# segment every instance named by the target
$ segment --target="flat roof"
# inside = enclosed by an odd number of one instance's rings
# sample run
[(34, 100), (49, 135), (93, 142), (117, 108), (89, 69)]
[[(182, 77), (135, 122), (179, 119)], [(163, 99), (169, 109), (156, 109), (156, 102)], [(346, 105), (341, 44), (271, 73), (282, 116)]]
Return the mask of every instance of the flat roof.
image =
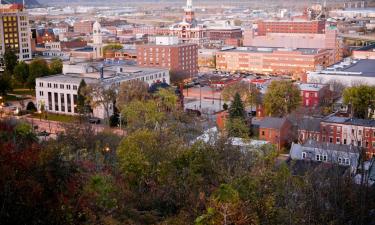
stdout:
[(322, 89), (325, 85), (321, 84), (304, 83), (303, 83), (299, 84), (299, 86), (300, 90), (305, 91), (318, 91)]
[(318, 73), (326, 75), (332, 75), (353, 76), (375, 77), (375, 59), (355, 59), (357, 60), (353, 60), (350, 64), (341, 62), (333, 65), (321, 71), (317, 71)]
[(359, 48), (354, 50), (355, 51), (372, 51), (370, 52), (375, 51), (375, 43), (373, 44)]
[(344, 117), (332, 116), (328, 116), (321, 121), (323, 122), (334, 123), (349, 124), (353, 125), (371, 127), (375, 127), (375, 120), (369, 119), (363, 119)]
[(264, 53), (272, 53), (277, 51), (282, 52), (300, 52), (304, 55), (313, 55), (319, 53), (319, 49), (298, 48), (294, 49), (290, 48), (286, 48), (268, 47), (256, 47), (250, 46), (252, 47), (245, 47), (233, 48), (221, 50), (223, 52), (245, 52)]

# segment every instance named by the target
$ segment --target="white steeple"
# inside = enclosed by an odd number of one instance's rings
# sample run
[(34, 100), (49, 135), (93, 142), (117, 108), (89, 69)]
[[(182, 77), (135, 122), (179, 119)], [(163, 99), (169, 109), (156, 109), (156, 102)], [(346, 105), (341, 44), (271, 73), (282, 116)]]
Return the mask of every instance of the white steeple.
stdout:
[(93, 43), (96, 44), (102, 44), (102, 40), (101, 27), (100, 23), (97, 20), (93, 25)]
[(99, 22), (97, 20), (93, 25), (93, 43), (94, 59), (102, 58), (103, 56), (103, 44), (102, 39), (101, 26)]
[(185, 11), (192, 11), (193, 9), (192, 0), (187, 0), (186, 5)]

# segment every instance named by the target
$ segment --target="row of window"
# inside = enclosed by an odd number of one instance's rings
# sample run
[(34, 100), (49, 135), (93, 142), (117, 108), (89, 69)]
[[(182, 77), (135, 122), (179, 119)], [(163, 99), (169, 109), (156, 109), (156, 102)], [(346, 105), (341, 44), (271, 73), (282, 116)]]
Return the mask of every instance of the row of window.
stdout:
[[(58, 85), (57, 83), (53, 83), (53, 88), (57, 88), (71, 90), (71, 85), (69, 84), (66, 85), (62, 84)], [(43, 82), (39, 82), (39, 87), (44, 87), (44, 83)], [(77, 85), (73, 85), (73, 90), (78, 90), (78, 86)], [(50, 88), (52, 88), (52, 83), (47, 83), (47, 87)]]
[[(318, 161), (323, 162), (327, 162), (328, 160), (328, 155), (326, 154), (316, 154), (315, 156), (315, 160)], [(338, 163), (344, 165), (350, 165), (350, 159), (348, 158), (342, 157), (338, 157), (337, 160)], [(306, 159), (307, 155), (307, 153), (306, 152), (302, 152), (302, 159)]]

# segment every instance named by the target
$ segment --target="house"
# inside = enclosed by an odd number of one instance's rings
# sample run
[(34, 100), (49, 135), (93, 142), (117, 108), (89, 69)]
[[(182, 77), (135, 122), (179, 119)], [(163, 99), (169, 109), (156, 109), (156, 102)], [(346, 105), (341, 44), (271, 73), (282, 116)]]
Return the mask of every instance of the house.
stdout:
[(298, 86), (300, 90), (302, 101), (302, 106), (307, 107), (316, 107), (320, 105), (329, 101), (330, 100), (330, 96), (329, 91), (330, 93), (329, 87), (328, 85), (318, 84), (304, 83), (300, 83), (302, 84), (298, 84)]
[(40, 29), (37, 29), (36, 32), (36, 43), (39, 44), (44, 44), (50, 42), (55, 42), (57, 41), (57, 37), (55, 35), (52, 28), (44, 28)]
[(296, 121), (296, 122), (298, 129), (297, 134), (298, 132), (298, 142), (300, 143), (304, 143), (308, 140), (311, 139), (317, 141), (321, 140), (320, 139), (320, 123), (322, 120), (322, 118), (316, 118), (310, 117), (312, 118), (303, 118), (300, 120)]
[(255, 133), (259, 133), (259, 139), (267, 141), (277, 146), (277, 149), (280, 150), (288, 144), (293, 137), (293, 133), (292, 124), (287, 118), (269, 117), (262, 118), (252, 118), (252, 125), (255, 129)]
[(358, 166), (359, 160), (361, 153), (361, 149), (358, 147), (350, 145), (344, 145), (329, 143), (323, 143), (313, 140), (309, 140), (303, 144), (299, 144), (293, 143), (290, 151), (290, 155), (291, 159), (296, 160), (300, 160), (322, 162), (331, 163), (340, 165), (350, 167), (352, 173), (355, 173)]

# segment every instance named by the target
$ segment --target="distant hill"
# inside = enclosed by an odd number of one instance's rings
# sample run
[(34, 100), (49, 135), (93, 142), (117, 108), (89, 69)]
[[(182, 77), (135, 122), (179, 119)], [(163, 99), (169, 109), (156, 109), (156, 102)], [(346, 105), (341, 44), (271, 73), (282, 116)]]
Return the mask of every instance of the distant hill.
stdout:
[[(40, 3), (36, 0), (24, 0), (26, 7), (33, 7), (40, 6)], [(23, 4), (23, 0), (5, 0), (7, 1), (3, 1), (3, 3), (12, 3)]]

